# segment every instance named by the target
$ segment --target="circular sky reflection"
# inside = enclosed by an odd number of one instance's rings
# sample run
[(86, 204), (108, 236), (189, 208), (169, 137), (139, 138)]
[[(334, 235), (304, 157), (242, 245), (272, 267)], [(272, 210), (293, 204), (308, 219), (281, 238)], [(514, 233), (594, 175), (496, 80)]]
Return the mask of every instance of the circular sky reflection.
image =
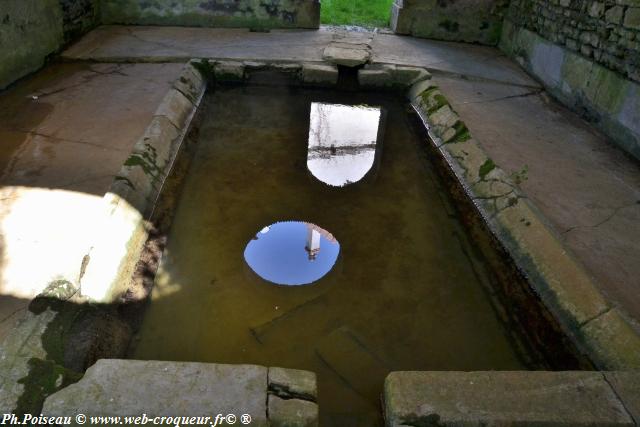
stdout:
[(281, 285), (292, 286), (310, 284), (320, 279), (330, 271), (336, 262), (340, 249), (338, 241), (327, 231), (311, 223), (296, 221), (279, 222), (261, 229), (247, 245), (244, 254), (245, 259), (252, 270), (265, 280)]

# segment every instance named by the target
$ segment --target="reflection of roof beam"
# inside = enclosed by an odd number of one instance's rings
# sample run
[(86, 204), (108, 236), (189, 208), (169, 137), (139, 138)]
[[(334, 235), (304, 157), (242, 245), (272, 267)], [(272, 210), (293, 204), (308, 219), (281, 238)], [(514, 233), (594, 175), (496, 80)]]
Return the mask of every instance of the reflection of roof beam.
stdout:
[(312, 223), (304, 222), (308, 229), (314, 230), (321, 234), (323, 236), (329, 241), (333, 243), (336, 243), (337, 241), (333, 235), (331, 233), (324, 229)]
[(330, 146), (309, 147), (308, 154), (309, 159), (318, 158), (325, 158), (333, 156), (350, 155), (354, 155), (364, 153), (370, 151), (375, 151), (376, 147), (375, 143), (371, 144), (348, 145)]

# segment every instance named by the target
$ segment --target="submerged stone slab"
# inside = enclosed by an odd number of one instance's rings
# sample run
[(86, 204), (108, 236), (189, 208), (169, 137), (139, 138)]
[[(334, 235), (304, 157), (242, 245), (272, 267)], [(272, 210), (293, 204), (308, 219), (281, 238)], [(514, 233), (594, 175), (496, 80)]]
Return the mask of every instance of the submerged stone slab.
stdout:
[(235, 414), (238, 418), (243, 414), (250, 414), (253, 426), (267, 426), (267, 368), (254, 365), (233, 365), (179, 362), (120, 360), (99, 360), (87, 371), (82, 380), (52, 395), (45, 401), (42, 413), (48, 416), (60, 416), (79, 413), (87, 415), (139, 415), (144, 413), (150, 416), (199, 416), (217, 414)]
[(384, 396), (387, 427), (411, 425), (464, 426), (496, 425), (505, 426), (528, 425), (567, 426), (634, 426), (633, 422), (625, 408), (604, 378), (602, 373), (594, 372), (393, 372), (386, 379)]

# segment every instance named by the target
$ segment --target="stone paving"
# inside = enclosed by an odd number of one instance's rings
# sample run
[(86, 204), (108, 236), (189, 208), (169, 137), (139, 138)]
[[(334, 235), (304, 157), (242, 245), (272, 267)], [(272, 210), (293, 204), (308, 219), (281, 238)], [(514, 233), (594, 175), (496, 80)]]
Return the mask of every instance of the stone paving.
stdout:
[(48, 67), (0, 94), (0, 140), (0, 163), (2, 167), (0, 197), (0, 248), (0, 338), (4, 336), (31, 300), (51, 281), (78, 277), (83, 257), (90, 245), (89, 237), (102, 203), (102, 198), (137, 140), (147, 127), (155, 110), (182, 68), (181, 64), (56, 64)]

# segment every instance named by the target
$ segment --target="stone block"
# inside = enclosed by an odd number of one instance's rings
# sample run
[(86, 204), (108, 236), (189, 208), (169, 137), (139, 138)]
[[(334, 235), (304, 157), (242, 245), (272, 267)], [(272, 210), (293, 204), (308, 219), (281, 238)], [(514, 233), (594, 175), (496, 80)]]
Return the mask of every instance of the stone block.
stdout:
[(149, 416), (204, 416), (218, 413), (239, 415), (248, 414), (252, 417), (252, 426), (268, 426), (267, 413), (267, 368), (253, 365), (232, 365), (180, 362), (149, 361), (102, 359), (87, 370), (82, 380), (48, 397), (44, 404), (42, 413), (47, 416), (61, 416), (70, 414), (131, 416), (145, 414)]
[(304, 63), (302, 69), (302, 79), (304, 83), (315, 84), (326, 86), (332, 86), (337, 84), (338, 78), (338, 68), (334, 65), (322, 64), (308, 63)]
[(602, 375), (597, 372), (392, 372), (385, 381), (384, 396), (386, 423), (387, 427), (398, 427), (407, 425), (470, 426), (491, 425), (509, 426), (524, 425), (573, 426), (601, 425), (614, 426), (630, 426), (635, 425), (624, 407)]
[(622, 21), (624, 10), (622, 6), (616, 5), (606, 10), (605, 15), (605, 21), (614, 24), (620, 24)]
[(319, 414), (318, 405), (314, 402), (296, 399), (283, 399), (277, 396), (270, 394), (268, 398), (269, 425), (272, 427), (317, 427), (319, 422)]
[(367, 63), (371, 57), (371, 53), (368, 47), (363, 47), (363, 45), (353, 45), (346, 43), (335, 43), (335, 42), (328, 45), (324, 50), (323, 55), (323, 59), (328, 62), (338, 65), (343, 65), (349, 67), (353, 67)]
[(205, 89), (206, 85), (204, 78), (198, 70), (194, 68), (194, 66), (189, 63), (184, 68), (178, 79), (174, 82), (173, 87), (179, 91), (184, 95), (195, 105), (198, 101)]
[(317, 398), (317, 385), (316, 374), (312, 372), (301, 370), (289, 369), (274, 367), (270, 367), (268, 373), (269, 390), (281, 397), (288, 397), (301, 398), (306, 400), (315, 401)]
[(435, 83), (431, 80), (423, 80), (412, 85), (407, 93), (407, 97), (410, 102), (413, 102), (419, 96), (430, 89), (437, 87)]
[(625, 14), (624, 21), (624, 26), (631, 29), (640, 30), (640, 7), (635, 8), (628, 8)]
[(616, 309), (612, 309), (585, 324), (580, 328), (580, 333), (591, 357), (600, 369), (617, 370), (640, 370), (640, 335), (624, 317)]
[(637, 423), (640, 422), (640, 371), (614, 371), (610, 372), (602, 372), (610, 385), (614, 390), (629, 413), (631, 417), (635, 419)]
[(382, 66), (360, 69), (358, 72), (358, 78), (359, 84), (363, 87), (372, 87), (381, 88), (394, 86), (395, 82), (393, 74), (393, 66), (387, 65)]
[(187, 120), (190, 116), (195, 108), (193, 103), (180, 91), (172, 88), (167, 94), (158, 108), (155, 113), (156, 116), (164, 116), (171, 121), (174, 126), (179, 129), (182, 129), (186, 126)]
[(454, 112), (449, 105), (444, 105), (438, 109), (431, 114), (430, 114), (428, 119), (430, 123), (434, 126), (440, 126), (446, 128), (452, 127), (459, 119), (458, 115)]
[(244, 63), (235, 61), (216, 61), (214, 65), (214, 75), (217, 80), (224, 81), (240, 81), (244, 80), (245, 76), (245, 67)]

